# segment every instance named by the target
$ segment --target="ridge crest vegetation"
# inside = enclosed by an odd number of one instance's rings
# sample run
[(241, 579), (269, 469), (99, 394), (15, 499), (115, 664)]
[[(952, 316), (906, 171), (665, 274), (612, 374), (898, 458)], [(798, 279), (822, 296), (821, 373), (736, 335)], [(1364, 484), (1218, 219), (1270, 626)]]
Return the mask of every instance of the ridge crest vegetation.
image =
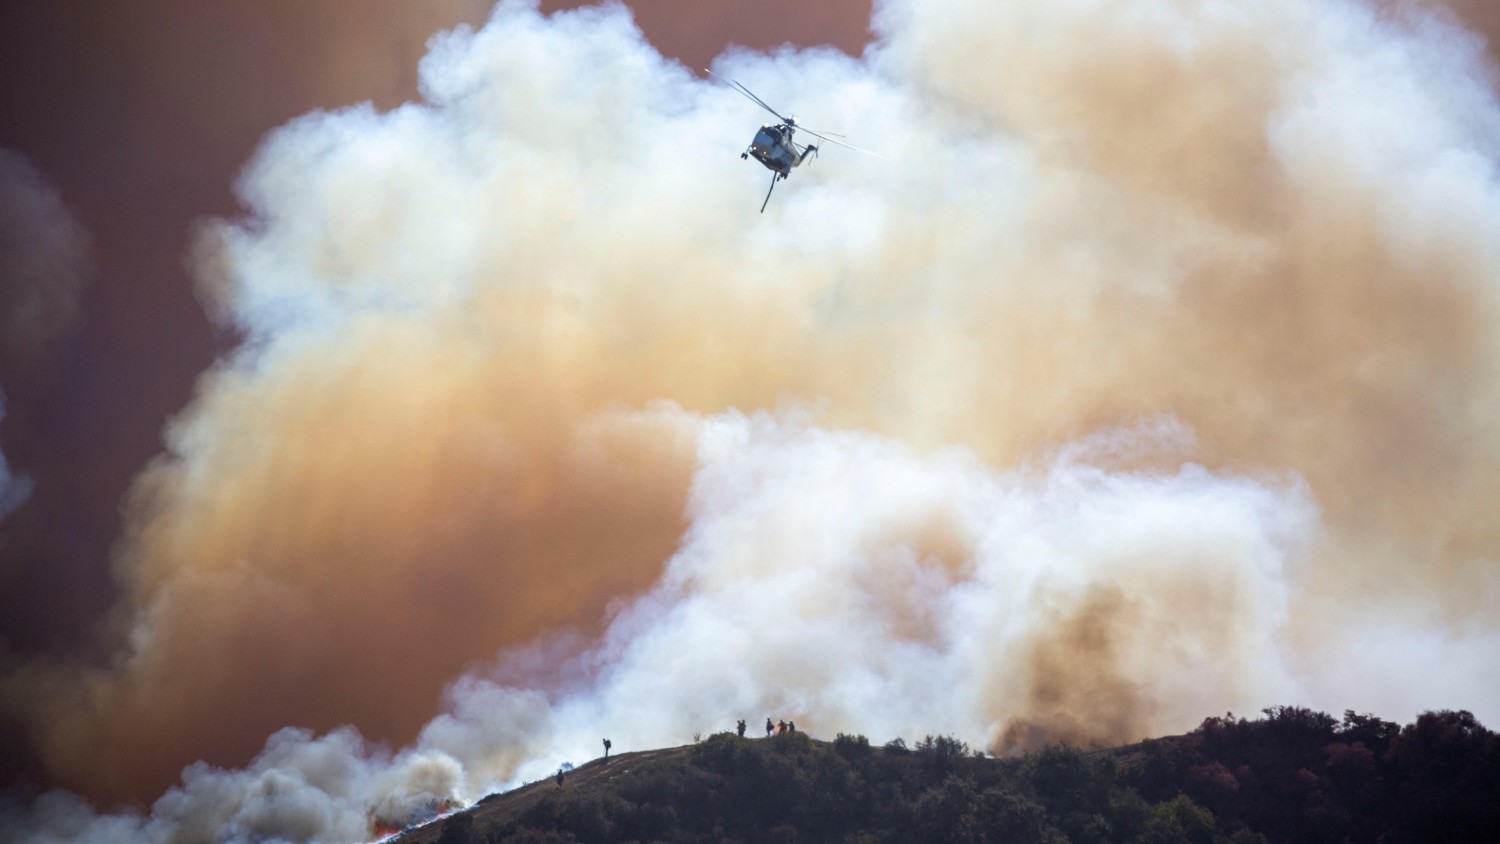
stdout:
[(1282, 706), (1263, 710), (1263, 718), (1212, 717), (1188, 734), (1095, 752), (1057, 744), (1018, 758), (994, 759), (949, 736), (928, 736), (908, 747), (900, 738), (877, 748), (865, 736), (841, 734), (828, 743), (795, 732), (756, 740), (721, 732), (686, 747), (624, 754), (578, 767), (563, 786), (546, 780), (486, 799), (473, 808), (399, 836), (400, 844), (492, 844), (589, 844), (596, 842), (997, 842), (1123, 842), (1127, 844), (1245, 844), (1288, 842), (1500, 841), (1500, 742), (1467, 711), (1426, 712), (1405, 726), (1348, 710), (1341, 719), (1305, 708)]

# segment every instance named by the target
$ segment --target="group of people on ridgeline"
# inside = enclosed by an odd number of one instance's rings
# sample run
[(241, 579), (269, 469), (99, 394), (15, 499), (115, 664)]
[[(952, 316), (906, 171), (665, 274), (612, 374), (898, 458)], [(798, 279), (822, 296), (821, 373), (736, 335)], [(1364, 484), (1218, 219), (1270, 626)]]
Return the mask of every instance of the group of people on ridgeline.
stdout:
[[(765, 727), (767, 736), (785, 733), (792, 733), (796, 731), (795, 722), (783, 720), (775, 722), (768, 716), (766, 720)], [(737, 723), (737, 735), (743, 739), (747, 729), (746, 720), (740, 719)], [(565, 770), (561, 767), (555, 776), (556, 785), (561, 788), (565, 779)], [(602, 742), (604, 749), (604, 759), (608, 759), (609, 753), (612, 748), (612, 743), (608, 738), (604, 738)]]
[[(795, 722), (783, 720), (778, 722), (773, 722), (768, 715), (765, 726), (767, 737), (776, 734), (795, 732)], [(737, 733), (739, 737), (743, 738), (747, 729), (746, 721), (744, 719), (737, 721)]]

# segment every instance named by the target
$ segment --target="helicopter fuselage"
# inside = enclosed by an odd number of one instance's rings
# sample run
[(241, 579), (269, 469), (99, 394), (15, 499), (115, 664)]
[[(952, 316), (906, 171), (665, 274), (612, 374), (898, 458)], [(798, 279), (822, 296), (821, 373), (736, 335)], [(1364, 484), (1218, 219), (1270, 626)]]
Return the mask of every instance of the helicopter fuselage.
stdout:
[(784, 178), (788, 177), (791, 169), (801, 164), (807, 153), (798, 150), (797, 146), (792, 140), (794, 129), (788, 124), (762, 125), (744, 155), (752, 156), (766, 167)]

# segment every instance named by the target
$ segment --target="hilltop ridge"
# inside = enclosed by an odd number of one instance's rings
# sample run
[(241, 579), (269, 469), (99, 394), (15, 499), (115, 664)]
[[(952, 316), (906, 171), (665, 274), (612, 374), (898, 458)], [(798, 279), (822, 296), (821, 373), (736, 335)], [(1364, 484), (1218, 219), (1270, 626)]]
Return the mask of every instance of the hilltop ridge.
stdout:
[(860, 735), (820, 741), (799, 732), (752, 740), (721, 732), (689, 745), (630, 753), (592, 761), (567, 773), (561, 786), (550, 778), (480, 800), (475, 806), (389, 839), (404, 844), (744, 841), (939, 842), (1188, 842), (1241, 844), (1330, 841), (1493, 841), (1500, 837), (1500, 741), (1468, 712), (1427, 712), (1406, 727), (1350, 711), (1341, 719), (1299, 707), (1273, 707), (1257, 719), (1211, 717), (1190, 733), (1095, 752), (1054, 745), (1018, 758), (997, 759), (977, 753), (955, 738), (931, 735), (909, 747), (899, 739), (879, 748)]

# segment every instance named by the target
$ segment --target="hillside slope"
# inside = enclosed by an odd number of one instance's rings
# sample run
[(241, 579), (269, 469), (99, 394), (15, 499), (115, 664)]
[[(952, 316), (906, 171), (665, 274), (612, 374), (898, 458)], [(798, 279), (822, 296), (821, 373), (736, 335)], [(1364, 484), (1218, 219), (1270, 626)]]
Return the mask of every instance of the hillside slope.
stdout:
[(800, 733), (748, 740), (724, 732), (692, 745), (598, 759), (569, 773), (561, 787), (550, 779), (487, 798), (474, 807), (396, 837), (400, 844), (474, 844), (484, 842), (742, 841), (933, 842), (1319, 842), (1500, 841), (1500, 742), (1467, 712), (1427, 712), (1407, 727), (1349, 711), (1341, 720), (1305, 709), (1277, 706), (1260, 719), (1210, 718), (1192, 733), (1093, 753), (1057, 746), (1016, 759), (983, 758), (955, 739), (930, 736), (909, 749), (901, 741), (874, 748), (860, 735), (821, 742)]

